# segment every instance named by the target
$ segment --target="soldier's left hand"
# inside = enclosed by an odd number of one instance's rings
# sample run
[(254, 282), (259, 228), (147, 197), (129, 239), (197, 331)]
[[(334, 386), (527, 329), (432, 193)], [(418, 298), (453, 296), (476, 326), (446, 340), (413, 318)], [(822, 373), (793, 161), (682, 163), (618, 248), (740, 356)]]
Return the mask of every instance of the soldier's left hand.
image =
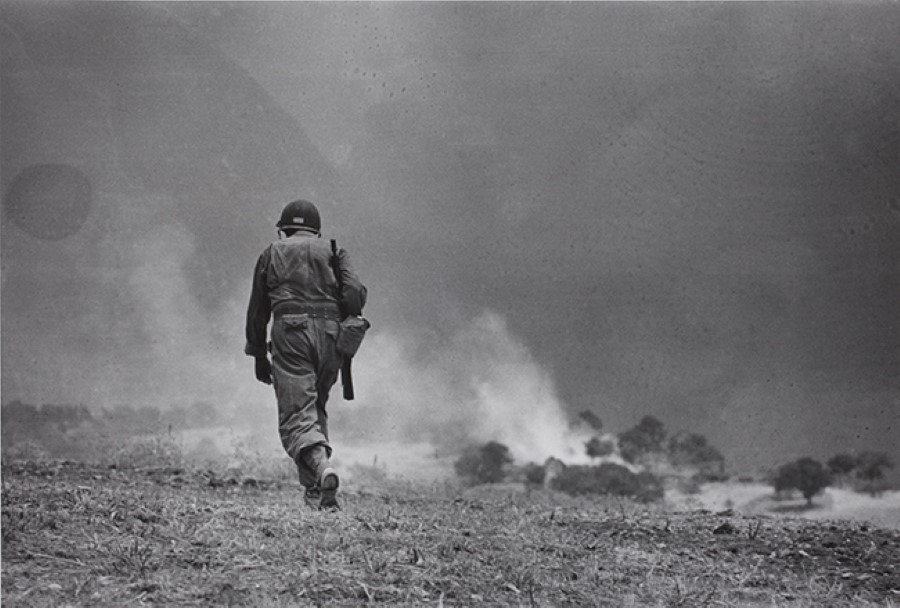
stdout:
[(255, 374), (258, 381), (267, 384), (272, 384), (271, 365), (267, 357), (259, 357), (255, 359)]

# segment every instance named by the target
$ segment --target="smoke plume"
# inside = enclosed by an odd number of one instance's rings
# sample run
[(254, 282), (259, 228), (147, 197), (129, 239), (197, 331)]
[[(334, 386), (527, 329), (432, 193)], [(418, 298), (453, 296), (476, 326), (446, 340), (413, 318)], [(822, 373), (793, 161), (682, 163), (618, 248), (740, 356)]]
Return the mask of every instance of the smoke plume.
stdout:
[(338, 435), (349, 434), (348, 441), (429, 443), (442, 453), (455, 453), (468, 446), (493, 440), (505, 444), (518, 462), (542, 461), (551, 456), (575, 462), (584, 456), (582, 432), (570, 426), (565, 406), (559, 399), (552, 376), (536, 362), (526, 346), (510, 331), (504, 318), (495, 312), (485, 311), (449, 332), (445, 339), (437, 331), (430, 341), (393, 329), (374, 331), (356, 359), (359, 399), (351, 403), (336, 403), (332, 409)]

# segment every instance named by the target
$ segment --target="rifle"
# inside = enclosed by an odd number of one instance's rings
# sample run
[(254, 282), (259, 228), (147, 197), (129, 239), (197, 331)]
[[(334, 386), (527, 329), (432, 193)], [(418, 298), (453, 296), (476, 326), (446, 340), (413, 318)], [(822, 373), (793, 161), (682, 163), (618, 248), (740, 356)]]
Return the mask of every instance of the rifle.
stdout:
[[(332, 252), (331, 263), (332, 268), (335, 275), (338, 287), (338, 302), (340, 309), (342, 322), (348, 315), (345, 305), (343, 301), (343, 289), (344, 285), (337, 250), (336, 240), (331, 238), (331, 248)], [(344, 399), (349, 401), (355, 399), (352, 375), (352, 358), (348, 356), (344, 356), (341, 371), (341, 376)]]

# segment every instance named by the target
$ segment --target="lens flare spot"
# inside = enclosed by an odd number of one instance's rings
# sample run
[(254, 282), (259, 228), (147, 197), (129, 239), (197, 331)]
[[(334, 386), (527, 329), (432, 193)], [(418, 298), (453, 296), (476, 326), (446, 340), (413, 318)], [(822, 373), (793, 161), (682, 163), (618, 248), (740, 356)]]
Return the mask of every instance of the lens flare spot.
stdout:
[(49, 240), (61, 240), (78, 232), (89, 216), (92, 203), (92, 189), (89, 179), (79, 170), (67, 164), (38, 164), (27, 167), (14, 178), (7, 191), (3, 204), (6, 215), (25, 232), (37, 238)]

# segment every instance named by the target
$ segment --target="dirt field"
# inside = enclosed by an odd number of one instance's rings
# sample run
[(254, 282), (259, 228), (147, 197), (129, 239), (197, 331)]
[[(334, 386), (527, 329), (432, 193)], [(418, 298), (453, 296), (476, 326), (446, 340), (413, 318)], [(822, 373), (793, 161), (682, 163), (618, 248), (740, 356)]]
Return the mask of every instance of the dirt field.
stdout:
[(501, 487), (463, 492), (450, 486), (423, 486), (386, 481), (373, 489), (347, 483), (339, 513), (319, 513), (302, 507), (296, 483), (252, 478), (220, 478), (205, 472), (168, 468), (114, 468), (66, 462), (41, 463), (20, 461), (3, 466), (3, 549), (2, 597), (4, 606), (241, 605), (268, 606), (328, 605), (691, 606), (890, 606), (900, 600), (900, 532), (857, 523), (825, 523), (705, 510), (668, 511), (619, 500), (575, 499), (542, 491), (523, 492)]

